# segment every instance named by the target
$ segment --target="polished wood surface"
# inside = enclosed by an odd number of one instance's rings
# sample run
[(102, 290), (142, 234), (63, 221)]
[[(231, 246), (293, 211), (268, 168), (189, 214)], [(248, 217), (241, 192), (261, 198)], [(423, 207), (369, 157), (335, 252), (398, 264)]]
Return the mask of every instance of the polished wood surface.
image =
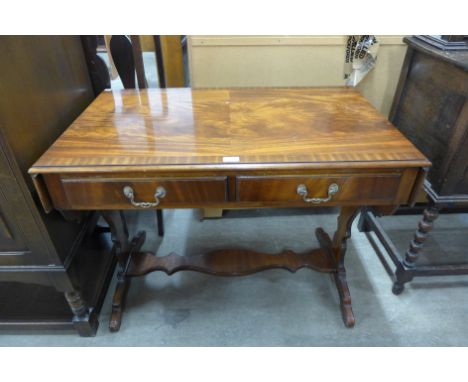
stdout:
[[(113, 35), (110, 41), (110, 45), (111, 55), (114, 59), (115, 64), (118, 72), (123, 84), (126, 89), (132, 88), (132, 89), (136, 88), (135, 77), (135, 71), (138, 81), (138, 89), (148, 88), (144, 69), (143, 54), (140, 42), (140, 36), (131, 36), (131, 41), (127, 36), (119, 35)], [(164, 232), (163, 213), (159, 208), (156, 212), (157, 227), (159, 236), (163, 236)]]
[(292, 176), (241, 176), (237, 178), (237, 200), (241, 202), (285, 202), (292, 204), (307, 204), (297, 192), (297, 186), (301, 184), (306, 185), (308, 198), (326, 198), (329, 184), (335, 184), (339, 185), (339, 191), (327, 202), (322, 205), (362, 204), (388, 204), (394, 202), (400, 183), (401, 173), (377, 174), (369, 174), (351, 174), (330, 176), (326, 175)]
[(131, 187), (134, 192), (135, 202), (155, 202), (155, 193), (159, 186), (165, 190), (165, 195), (159, 199), (158, 208), (202, 208), (206, 207), (231, 208), (274, 207), (305, 207), (311, 204), (296, 190), (301, 183), (307, 188), (307, 198), (326, 198), (331, 183), (338, 185), (338, 191), (327, 201), (319, 202), (322, 206), (359, 205), (388, 205), (411, 204), (421, 177), (424, 171), (416, 168), (400, 169), (389, 169), (385, 168), (371, 171), (364, 169), (350, 171), (342, 170), (304, 170), (295, 174), (293, 170), (286, 173), (272, 170), (259, 172), (258, 170), (244, 171), (207, 172), (203, 173), (198, 170), (193, 172), (161, 173), (150, 171), (146, 173), (134, 172), (57, 174), (34, 175), (33, 179), (38, 188), (45, 209), (73, 210), (106, 209), (139, 209), (125, 196), (124, 187)]
[(193, 178), (167, 178), (139, 179), (132, 176), (131, 181), (127, 179), (89, 178), (82, 178), (62, 179), (61, 186), (65, 197), (63, 206), (56, 204), (56, 208), (71, 209), (130, 209), (134, 208), (123, 192), (124, 186), (130, 186), (134, 190), (135, 202), (144, 201), (154, 201), (155, 190), (159, 187), (164, 187), (166, 195), (160, 199), (161, 207), (188, 207), (196, 205), (205, 205), (213, 203), (224, 203), (227, 199), (227, 177)]
[(31, 173), (78, 172), (105, 170), (110, 171), (148, 169), (177, 171), (195, 167), (206, 169), (233, 168), (267, 168), (269, 164), (274, 167), (325, 168), (391, 167), (402, 166), (420, 167), (430, 165), (424, 156), (406, 139), (355, 90), (344, 88), (192, 90), (184, 88), (140, 91), (128, 90), (102, 93), (91, 105), (32, 167)]
[[(36, 163), (30, 171), (47, 207), (65, 210), (101, 210), (110, 227), (119, 263), (119, 271), (110, 324), (111, 331), (119, 330), (130, 278), (154, 271), (163, 271), (170, 274), (180, 270), (192, 270), (219, 275), (241, 275), (278, 267), (294, 271), (303, 267), (333, 273), (340, 298), (340, 306), (345, 326), (352, 327), (355, 323), (344, 265), (344, 258), (353, 220), (361, 207), (369, 205), (386, 209), (402, 203), (411, 203), (429, 161), (355, 90), (344, 88), (298, 88), (294, 89), (223, 89), (201, 90), (179, 89), (107, 92), (102, 94), (69, 128)], [(130, 242), (123, 218), (118, 209), (227, 207), (232, 208), (285, 207), (312, 207), (317, 205), (342, 207), (333, 240), (321, 229), (315, 231), (321, 247), (302, 256), (289, 251), (274, 256), (238, 247), (189, 258), (172, 254), (162, 258), (140, 251), (145, 235), (140, 233)]]

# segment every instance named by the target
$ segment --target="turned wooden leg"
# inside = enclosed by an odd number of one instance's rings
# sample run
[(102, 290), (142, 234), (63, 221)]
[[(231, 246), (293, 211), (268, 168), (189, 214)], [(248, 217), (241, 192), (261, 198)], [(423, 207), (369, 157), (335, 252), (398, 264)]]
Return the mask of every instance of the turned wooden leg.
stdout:
[(430, 231), (431, 231), (433, 227), (433, 223), (439, 215), (439, 210), (436, 206), (431, 204), (424, 210), (422, 219), (419, 223), (417, 229), (406, 253), (404, 263), (408, 267), (414, 267), (417, 260)]
[(126, 277), (125, 270), (128, 258), (130, 248), (130, 244), (128, 238), (128, 230), (126, 224), (125, 218), (122, 211), (102, 211), (102, 215), (110, 227), (111, 233), (111, 238), (114, 244), (115, 251), (118, 261), (117, 286), (113, 297), (111, 319), (110, 318), (109, 328), (111, 332), (117, 332), (120, 328), (121, 322), (126, 295), (130, 284), (130, 278)]
[[(439, 208), (431, 201), (428, 207), (424, 210), (422, 219), (420, 221), (417, 229), (406, 253), (403, 265), (408, 268), (414, 268), (417, 260), (422, 250), (429, 233), (433, 229), (433, 224), (439, 215)], [(392, 290), (394, 294), (399, 295), (404, 289), (404, 284), (412, 279), (412, 276), (407, 276), (408, 272), (403, 267), (396, 270), (396, 280), (394, 283)]]
[(354, 315), (352, 310), (351, 297), (347, 283), (346, 276), (346, 271), (344, 265), (344, 257), (346, 250), (346, 244), (351, 235), (351, 227), (354, 219), (359, 211), (359, 207), (342, 207), (341, 211), (338, 217), (337, 228), (332, 241), (329, 237), (321, 228), (316, 230), (316, 235), (322, 248), (327, 249), (329, 254), (333, 257), (336, 265), (336, 270), (333, 274), (340, 299), (340, 306), (344, 323), (348, 327), (353, 327), (355, 323)]
[(90, 337), (95, 336), (98, 327), (98, 323), (97, 316), (93, 310), (89, 308), (79, 292), (75, 290), (67, 292), (63, 293), (74, 315), (73, 320), (73, 325), (81, 337)]

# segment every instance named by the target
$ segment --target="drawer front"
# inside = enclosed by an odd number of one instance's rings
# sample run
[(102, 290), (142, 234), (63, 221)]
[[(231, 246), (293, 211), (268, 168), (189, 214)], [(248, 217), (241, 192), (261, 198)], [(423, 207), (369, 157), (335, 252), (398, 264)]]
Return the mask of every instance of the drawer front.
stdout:
[(401, 177), (400, 173), (390, 174), (357, 174), (330, 176), (326, 175), (298, 176), (271, 176), (260, 177), (242, 176), (237, 178), (237, 201), (242, 202), (275, 203), (283, 203), (303, 205), (312, 205), (319, 204), (332, 205), (341, 203), (370, 204), (388, 204), (394, 201), (398, 193)]
[[(124, 179), (88, 178), (79, 178), (61, 179), (61, 184), (65, 197), (63, 202), (67, 206), (58, 206), (55, 202), (55, 208), (74, 209), (124, 209), (145, 208), (188, 207), (199, 204), (222, 203), (226, 201), (227, 193), (227, 177), (210, 177), (208, 178), (161, 178), (133, 179), (128, 181)], [(158, 197), (154, 196), (158, 191)], [(151, 203), (146, 205), (143, 203)]]

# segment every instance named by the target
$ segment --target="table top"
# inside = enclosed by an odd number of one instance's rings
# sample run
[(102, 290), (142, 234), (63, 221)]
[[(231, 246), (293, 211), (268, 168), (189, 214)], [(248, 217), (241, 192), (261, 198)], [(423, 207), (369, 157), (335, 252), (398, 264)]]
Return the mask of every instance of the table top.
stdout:
[(259, 168), (271, 166), (293, 166), (310, 168), (407, 167), (418, 167), (431, 165), (426, 158), (383, 116), (358, 92), (350, 88), (279, 88), (191, 89), (187, 88), (109, 91), (102, 92), (30, 169), (30, 173), (45, 173), (103, 171), (137, 171), (150, 169), (223, 168)]

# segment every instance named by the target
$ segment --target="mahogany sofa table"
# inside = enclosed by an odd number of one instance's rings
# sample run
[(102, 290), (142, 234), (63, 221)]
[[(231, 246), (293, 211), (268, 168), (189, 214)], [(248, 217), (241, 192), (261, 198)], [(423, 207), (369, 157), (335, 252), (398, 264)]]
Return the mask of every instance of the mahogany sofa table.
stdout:
[[(190, 270), (225, 276), (245, 275), (272, 268), (283, 268), (293, 272), (305, 267), (335, 275), (344, 324), (350, 328), (355, 324), (344, 264), (344, 257), (353, 219), (362, 207), (371, 206), (386, 214), (401, 204), (411, 203), (424, 179), (425, 169), (431, 164), (395, 127), (382, 116), (355, 90), (346, 88), (263, 88), (259, 89), (169, 89), (109, 91), (101, 94), (30, 169), (37, 191), (46, 210), (100, 210), (109, 224), (119, 263), (118, 283), (114, 297), (110, 327), (113, 332), (119, 330), (124, 302), (131, 278), (162, 270), (169, 275), (181, 270)], [(307, 207), (316, 206), (341, 206), (336, 231), (332, 239), (320, 228), (315, 231), (321, 247), (302, 254), (286, 251), (278, 255), (234, 248), (193, 256), (183, 256), (173, 253), (163, 257), (140, 251), (145, 236), (142, 232), (130, 241), (121, 210), (154, 208), (256, 208)]]

